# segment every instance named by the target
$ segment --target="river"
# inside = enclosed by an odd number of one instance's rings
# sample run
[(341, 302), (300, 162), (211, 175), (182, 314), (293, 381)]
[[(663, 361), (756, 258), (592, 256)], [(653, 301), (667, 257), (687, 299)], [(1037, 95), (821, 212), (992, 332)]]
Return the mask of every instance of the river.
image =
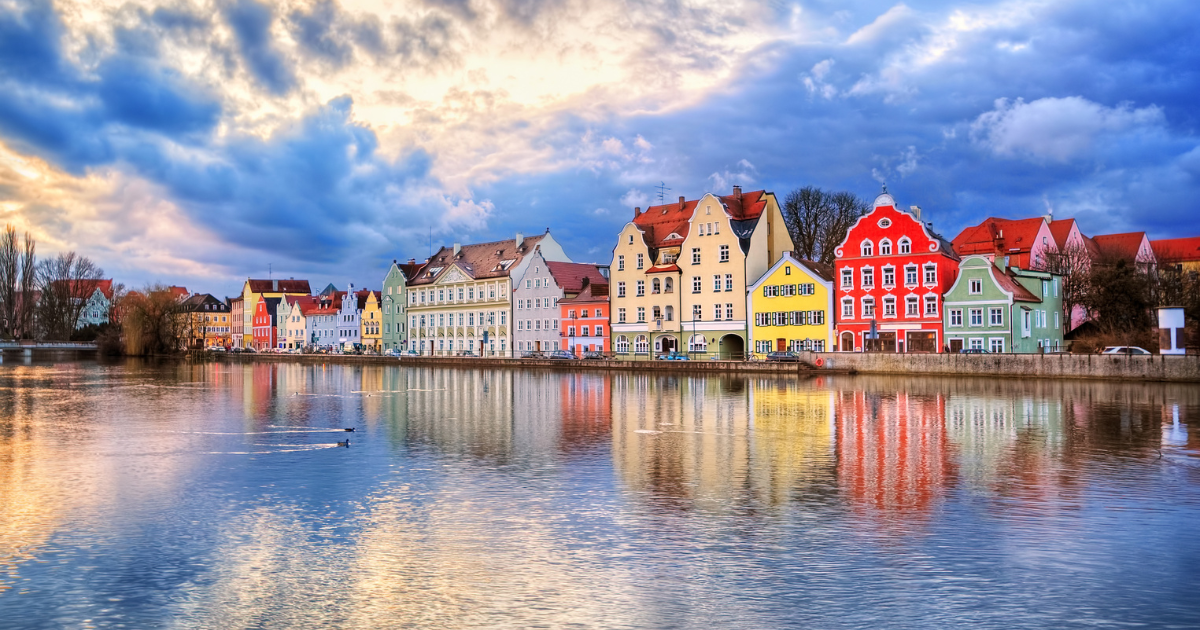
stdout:
[(833, 376), (812, 379), (499, 370), (426, 369), (386, 365), (85, 362), (0, 364), (0, 627), (5, 628), (1052, 628), (1200, 628), (1200, 386), (1168, 384)]

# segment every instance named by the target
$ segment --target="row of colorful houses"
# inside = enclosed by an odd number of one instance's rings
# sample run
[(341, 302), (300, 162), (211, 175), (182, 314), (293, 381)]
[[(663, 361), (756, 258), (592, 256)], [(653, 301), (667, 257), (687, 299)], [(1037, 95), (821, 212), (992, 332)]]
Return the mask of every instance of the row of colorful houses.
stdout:
[(903, 352), (1045, 352), (1063, 349), (1065, 333), (1084, 321), (1084, 313), (1063, 311), (1064, 277), (1050, 271), (1059, 257), (1075, 252), (1090, 263), (1107, 256), (1123, 257), (1140, 265), (1173, 264), (1200, 271), (1200, 238), (1150, 241), (1143, 232), (1085, 237), (1072, 219), (1055, 220), (1050, 216), (1014, 220), (990, 218), (948, 240), (939, 235), (917, 206), (900, 207), (885, 188), (836, 249), (832, 266), (798, 258), (776, 196), (765, 190), (744, 192), (736, 185), (731, 193), (634, 209), (634, 218), (619, 231), (609, 263), (574, 263), (550, 232), (484, 243), (444, 246), (424, 261), (391, 262), (379, 291), (331, 286), (312, 296), (308, 280), (246, 280), (241, 295), (226, 300), (228, 345), (262, 350), (337, 347), (431, 355), (519, 356), (532, 352), (607, 353), (631, 359), (686, 355), (692, 358), (740, 358), (780, 351)]

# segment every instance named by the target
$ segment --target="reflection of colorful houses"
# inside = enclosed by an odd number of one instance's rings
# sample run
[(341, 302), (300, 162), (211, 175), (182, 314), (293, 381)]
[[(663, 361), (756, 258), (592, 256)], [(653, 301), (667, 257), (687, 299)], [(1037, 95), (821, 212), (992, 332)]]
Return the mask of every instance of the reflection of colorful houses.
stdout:
[(773, 505), (786, 503), (798, 492), (816, 485), (830, 485), (836, 475), (836, 454), (834, 432), (835, 393), (820, 383), (804, 383), (788, 379), (756, 379), (750, 382), (749, 405), (753, 438), (750, 451), (753, 464), (750, 470), (751, 484), (760, 500)]
[(561, 450), (566, 451), (579, 451), (606, 444), (610, 438), (612, 417), (611, 406), (611, 380), (606, 374), (590, 373), (571, 373), (559, 376), (560, 399), (562, 408), (562, 428), (560, 436)]
[(906, 393), (880, 394), (857, 391), (840, 391), (837, 395), (835, 414), (837, 427), (838, 483), (843, 492), (857, 504), (879, 510), (918, 514), (926, 514), (935, 508), (953, 474), (954, 466), (948, 449), (945, 422), (945, 400), (942, 395), (918, 396)]

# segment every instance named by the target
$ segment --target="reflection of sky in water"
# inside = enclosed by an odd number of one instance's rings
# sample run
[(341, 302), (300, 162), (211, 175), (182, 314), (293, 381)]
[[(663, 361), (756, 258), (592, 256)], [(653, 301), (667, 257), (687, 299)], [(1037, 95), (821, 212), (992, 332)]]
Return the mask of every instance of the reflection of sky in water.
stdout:
[(803, 381), (752, 378), (418, 370), (381, 366), (63, 364), (0, 367), (0, 610), (20, 627), (104, 626), (251, 627), (744, 627), (1060, 627), (1195, 624), (1200, 608), (1193, 596), (1200, 545), (1187, 535), (1200, 512), (1200, 478), (1186, 424), (1200, 413), (1200, 387), (1167, 385), (879, 378), (825, 378)]

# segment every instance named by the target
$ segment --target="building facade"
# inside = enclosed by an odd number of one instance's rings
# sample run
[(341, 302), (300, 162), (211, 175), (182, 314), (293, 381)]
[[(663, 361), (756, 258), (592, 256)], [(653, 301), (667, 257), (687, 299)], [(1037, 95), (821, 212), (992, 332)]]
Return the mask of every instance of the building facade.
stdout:
[(946, 342), (950, 353), (968, 350), (995, 353), (1032, 353), (1061, 351), (1063, 347), (1063, 318), (1060, 277), (1046, 272), (1007, 267), (986, 256), (973, 255), (962, 258), (957, 279), (944, 296)]
[(579, 295), (559, 301), (564, 349), (579, 357), (589, 352), (610, 352), (610, 339), (608, 327), (610, 319), (609, 304), (609, 284), (592, 283), (588, 280)]
[(277, 318), (278, 308), (283, 298), (279, 297), (267, 297), (257, 301), (252, 321), (252, 336), (251, 347), (258, 352), (274, 350), (277, 346)]
[(747, 289), (747, 308), (751, 316), (749, 335), (752, 351), (758, 358), (763, 358), (767, 353), (787, 351), (809, 351), (822, 352), (832, 349), (834, 343), (833, 308), (834, 293), (832, 268), (826, 265), (796, 258), (789, 252), (785, 252), (775, 264)]
[(95, 287), (87, 299), (76, 325), (76, 329), (88, 326), (97, 326), (109, 323), (114, 300), (113, 285), (112, 279), (99, 279), (86, 282), (95, 283)]
[(244, 335), (244, 319), (243, 315), (244, 307), (244, 302), (242, 294), (227, 300), (230, 307), (231, 327), (231, 347), (238, 348), (245, 348)]
[(851, 227), (842, 243), (835, 249), (836, 315), (837, 344), (840, 351), (939, 352), (944, 350), (942, 296), (953, 283), (957, 273), (958, 259), (950, 244), (934, 232), (920, 217), (920, 208), (913, 206), (911, 211), (900, 210), (886, 190), (876, 198), (872, 209)]
[(186, 298), (181, 304), (182, 316), (186, 318), (186, 328), (185, 343), (188, 349), (202, 349), (214, 347), (229, 347), (231, 343), (232, 320), (230, 305), (209, 294), (195, 294)]
[(349, 283), (347, 291), (342, 294), (342, 298), (337, 319), (337, 344), (344, 350), (349, 350), (361, 345), (362, 341), (361, 332), (361, 321), (358, 297), (353, 283)]
[(586, 283), (607, 283), (601, 268), (593, 264), (547, 261), (539, 249), (532, 254), (524, 273), (515, 283), (513, 309), (513, 341), (517, 355), (528, 352), (565, 350), (567, 346), (561, 326), (562, 313), (559, 305), (559, 301), (577, 296)]
[(379, 292), (367, 290), (361, 290), (356, 295), (358, 303), (360, 323), (360, 338), (363, 349), (370, 352), (377, 353), (382, 352), (382, 316), (379, 297)]
[(282, 279), (247, 279), (243, 285), (241, 309), (242, 322), (241, 327), (241, 347), (250, 347), (253, 341), (253, 320), (257, 302), (264, 297), (282, 297), (286, 295), (309, 295), (311, 291), (308, 280)]
[(411, 259), (407, 264), (401, 264), (394, 260), (384, 278), (380, 298), (380, 305), (382, 321), (381, 343), (383, 351), (402, 351), (408, 349), (408, 344), (406, 308), (407, 303), (406, 296), (408, 278), (416, 276), (421, 266)]
[(971, 255), (985, 255), (994, 260), (999, 260), (1004, 266), (1026, 269), (1045, 269), (1051, 253), (1057, 252), (1057, 248), (1046, 217), (1011, 220), (991, 217), (976, 226), (966, 228), (951, 241), (955, 252), (960, 257)]

